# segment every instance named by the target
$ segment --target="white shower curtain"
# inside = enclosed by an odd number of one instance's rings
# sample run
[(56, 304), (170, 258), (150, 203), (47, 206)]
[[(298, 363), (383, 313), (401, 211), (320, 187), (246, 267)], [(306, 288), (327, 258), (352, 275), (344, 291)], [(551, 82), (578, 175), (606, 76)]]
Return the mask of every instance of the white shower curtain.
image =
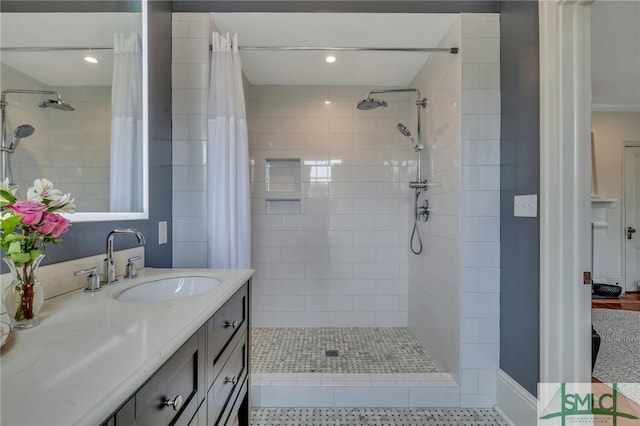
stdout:
[(142, 47), (140, 35), (136, 33), (129, 34), (114, 34), (113, 78), (112, 83), (112, 111), (110, 165), (110, 211), (119, 212), (141, 212), (143, 205), (143, 180), (141, 167), (142, 161)]
[(250, 268), (250, 209), (248, 135), (243, 85), (237, 39), (237, 33), (232, 37), (214, 32), (212, 38), (211, 74), (208, 104), (208, 142), (207, 146), (208, 194), (208, 266), (212, 268)]

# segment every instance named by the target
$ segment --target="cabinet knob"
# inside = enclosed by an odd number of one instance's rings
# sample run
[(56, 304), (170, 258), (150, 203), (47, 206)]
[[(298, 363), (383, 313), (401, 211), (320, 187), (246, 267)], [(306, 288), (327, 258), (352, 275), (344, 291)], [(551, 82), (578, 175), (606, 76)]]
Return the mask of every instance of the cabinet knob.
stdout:
[(237, 327), (237, 321), (233, 320), (235, 321), (225, 321), (224, 326), (225, 328), (229, 328), (230, 327), (234, 329)]
[(231, 383), (235, 386), (238, 382), (238, 380), (236, 376), (234, 376), (230, 378), (229, 377), (225, 377), (224, 383), (227, 384), (227, 383)]
[(164, 401), (164, 406), (172, 406), (174, 411), (178, 411), (181, 407), (183, 402), (182, 397), (181, 395), (177, 395), (173, 400), (168, 400)]

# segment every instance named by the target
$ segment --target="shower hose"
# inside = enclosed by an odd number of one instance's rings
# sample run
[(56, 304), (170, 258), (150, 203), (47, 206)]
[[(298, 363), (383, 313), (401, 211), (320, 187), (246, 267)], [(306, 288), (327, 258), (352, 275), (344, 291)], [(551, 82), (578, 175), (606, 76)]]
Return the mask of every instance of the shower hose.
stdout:
[[(418, 228), (419, 214), (419, 209), (418, 204), (421, 191), (417, 190), (415, 191), (414, 212), (414, 224), (410, 240), (410, 248), (413, 254), (417, 255), (421, 253), (423, 249), (423, 245), (421, 236)], [(415, 242), (417, 236), (417, 249), (415, 246)]]

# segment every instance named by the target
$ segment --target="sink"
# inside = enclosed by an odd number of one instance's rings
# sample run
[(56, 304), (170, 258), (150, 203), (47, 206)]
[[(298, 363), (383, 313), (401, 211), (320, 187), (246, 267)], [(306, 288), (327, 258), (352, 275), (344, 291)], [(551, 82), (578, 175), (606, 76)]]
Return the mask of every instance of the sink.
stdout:
[(119, 293), (115, 297), (116, 300), (127, 302), (135, 302), (152, 303), (176, 300), (196, 295), (209, 291), (220, 285), (220, 281), (211, 277), (193, 276), (177, 277), (154, 280), (131, 287)]

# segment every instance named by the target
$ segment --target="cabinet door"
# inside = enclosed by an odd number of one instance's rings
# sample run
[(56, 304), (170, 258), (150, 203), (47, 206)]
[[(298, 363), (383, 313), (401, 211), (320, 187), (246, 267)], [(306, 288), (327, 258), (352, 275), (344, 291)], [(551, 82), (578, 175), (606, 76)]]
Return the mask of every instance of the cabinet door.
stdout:
[(199, 395), (204, 395), (203, 385), (204, 381), (202, 363), (204, 359), (202, 347), (204, 332), (202, 328), (198, 333), (194, 334), (151, 378), (135, 395), (135, 417), (137, 426), (158, 426), (178, 424), (187, 424), (192, 418), (196, 411), (201, 399)]

